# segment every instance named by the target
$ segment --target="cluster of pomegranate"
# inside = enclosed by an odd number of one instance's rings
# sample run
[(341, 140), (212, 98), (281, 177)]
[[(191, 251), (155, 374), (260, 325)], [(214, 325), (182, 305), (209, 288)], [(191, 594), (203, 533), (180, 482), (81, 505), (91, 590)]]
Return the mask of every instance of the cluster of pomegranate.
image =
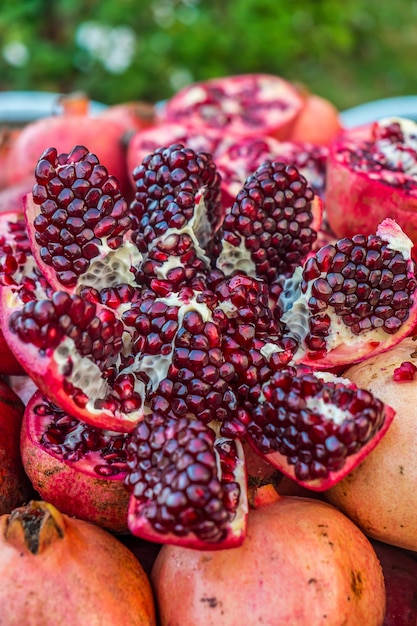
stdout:
[[(350, 548), (343, 575), (326, 569), (327, 585), (342, 577), (332, 608), (348, 624), (383, 624), (386, 599), (382, 570), (366, 535), (414, 551), (410, 530), (381, 536), (374, 520), (364, 527), (370, 497), (365, 474), (356, 494), (350, 487), (356, 473), (375, 472), (372, 462), (399, 421), (394, 392), (386, 395), (355, 371), (391, 358), (397, 370), (391, 385), (413, 384), (415, 368), (409, 344), (417, 322), (416, 279), (412, 245), (417, 238), (412, 216), (417, 156), (417, 132), (410, 120), (388, 119), (352, 131), (343, 129), (332, 106), (316, 96), (308, 96), (280, 77), (257, 74), (208, 81), (185, 88), (134, 129), (131, 109), (116, 108), (95, 119), (80, 111), (30, 124), (15, 137), (4, 162), (8, 186), (0, 195), (0, 373), (22, 398), (10, 450), (19, 497), (8, 501), (3, 514), (35, 493), (64, 514), (165, 546), (157, 559), (152, 580), (159, 605), (166, 608), (179, 571), (184, 573), (183, 589), (236, 623), (240, 601), (233, 605), (210, 594), (209, 572), (197, 559), (203, 549), (219, 573), (233, 565), (239, 573), (250, 549), (262, 552), (265, 528), (282, 541), (277, 553), (284, 571), (298, 545), (303, 546), (290, 577), (302, 581), (324, 543), (311, 540), (313, 525), (334, 524), (327, 542), (342, 552), (348, 535)], [(262, 495), (253, 511), (251, 480), (257, 465), (289, 479), (309, 499)], [(304, 615), (290, 602), (283, 608), (282, 623), (307, 624), (315, 590)], [(197, 617), (193, 599), (181, 625), (220, 623), (217, 611)], [(202, 568), (203, 586), (189, 587), (187, 573)], [(161, 624), (177, 623), (174, 609), (160, 609)], [(320, 598), (314, 623), (321, 624), (324, 598)], [(324, 497), (338, 505), (347, 516), (321, 501)], [(296, 531), (292, 526), (299, 518), (306, 523)], [(399, 363), (396, 350), (408, 345)], [(319, 570), (309, 577), (316, 582), (324, 574)], [(346, 570), (352, 573), (346, 592)], [(259, 600), (260, 611), (270, 600)]]

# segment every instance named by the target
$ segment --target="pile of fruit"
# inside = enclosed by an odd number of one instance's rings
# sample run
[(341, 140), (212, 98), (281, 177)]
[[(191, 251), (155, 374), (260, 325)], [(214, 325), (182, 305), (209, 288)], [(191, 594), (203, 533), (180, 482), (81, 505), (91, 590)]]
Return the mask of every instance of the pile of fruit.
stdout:
[[(414, 245), (417, 241), (417, 124), (395, 117), (350, 130), (342, 128), (337, 111), (329, 102), (276, 76), (257, 74), (228, 77), (191, 85), (157, 107), (123, 104), (92, 117), (86, 99), (63, 99), (63, 114), (33, 122), (4, 138), (0, 155), (0, 446), (1, 582), (0, 599), (9, 608), (2, 624), (91, 624), (230, 625), (250, 623), (305, 625), (389, 626), (415, 623), (417, 529), (413, 488), (415, 483), (413, 401), (417, 391), (416, 365), (417, 289)], [(398, 598), (399, 575), (404, 575), (403, 596)]]

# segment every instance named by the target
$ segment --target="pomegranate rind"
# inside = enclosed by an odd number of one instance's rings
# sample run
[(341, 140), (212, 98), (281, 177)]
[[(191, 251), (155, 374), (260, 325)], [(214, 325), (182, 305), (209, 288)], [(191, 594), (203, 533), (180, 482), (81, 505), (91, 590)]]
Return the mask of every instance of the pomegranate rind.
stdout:
[(366, 445), (362, 447), (358, 453), (348, 456), (342, 469), (335, 472), (330, 472), (326, 479), (307, 480), (307, 481), (300, 480), (295, 476), (294, 467), (288, 463), (287, 457), (277, 452), (267, 454), (263, 454), (254, 444), (254, 442), (248, 437), (248, 442), (253, 448), (262, 458), (289, 478), (293, 480), (300, 485), (314, 492), (323, 492), (329, 489), (338, 483), (344, 478), (367, 457), (378, 444), (380, 440), (384, 437), (395, 417), (395, 411), (392, 407), (386, 406), (384, 425), (378, 432)]
[(23, 418), (20, 439), (20, 445), (23, 467), (33, 486), (43, 499), (57, 507), (61, 512), (96, 524), (113, 532), (120, 533), (128, 533), (127, 516), (129, 495), (123, 485), (125, 472), (106, 477), (99, 477), (94, 471), (95, 462), (84, 457), (77, 462), (70, 462), (58, 457), (41, 445), (40, 440), (42, 433), (40, 421), (33, 412), (34, 407), (42, 397), (41, 392), (36, 392), (26, 407)]
[(359, 232), (366, 234), (374, 232), (380, 222), (388, 217), (397, 221), (413, 242), (417, 242), (417, 197), (416, 192), (410, 193), (406, 186), (393, 186), (388, 181), (378, 177), (378, 172), (367, 172), (354, 169), (345, 157), (347, 147), (354, 150), (358, 153), (373, 141), (372, 136), (373, 123), (349, 130), (345, 130), (340, 137), (330, 144), (327, 168), (326, 197), (326, 210), (329, 223), (332, 230), (338, 237), (350, 237)]
[[(52, 401), (69, 414), (95, 427), (120, 432), (131, 432), (134, 428), (143, 418), (143, 406), (129, 414), (110, 410), (105, 408), (97, 409), (90, 399), (84, 405), (77, 402), (75, 398), (75, 391), (85, 392), (74, 386), (68, 388), (68, 379), (55, 356), (55, 350), (51, 348), (41, 352), (34, 344), (21, 341), (17, 334), (13, 333), (10, 329), (10, 319), (14, 311), (22, 305), (18, 294), (13, 289), (6, 287), (0, 287), (0, 327), (9, 347), (16, 359), (41, 391)], [(95, 378), (94, 390), (105, 393), (110, 391), (110, 387), (102, 377), (99, 369), (91, 360), (92, 373)], [(66, 339), (61, 340), (61, 345)]]
[[(303, 338), (298, 336), (296, 328), (299, 324), (298, 320), (294, 327), (300, 347), (294, 357), (294, 361), (318, 369), (326, 369), (341, 366), (347, 366), (387, 351), (400, 342), (413, 331), (417, 322), (417, 299), (413, 291), (411, 306), (408, 310), (408, 315), (399, 328), (392, 334), (384, 332), (380, 329), (372, 329), (355, 336), (347, 332), (347, 327), (339, 316), (332, 324), (332, 343), (323, 355), (315, 354), (313, 350), (308, 351), (303, 342)], [(394, 219), (386, 218), (377, 226), (376, 233), (392, 249), (401, 253), (407, 264), (407, 280), (416, 282), (415, 268), (415, 264), (412, 258), (413, 243)], [(282, 320), (291, 324), (292, 310), (296, 313), (295, 309), (301, 305), (301, 309), (309, 310), (303, 293), (284, 314)], [(328, 306), (321, 312), (321, 315), (331, 314), (332, 307)], [(305, 324), (309, 324), (306, 316), (304, 320)], [(290, 325), (289, 334), (293, 334)], [(295, 314), (293, 319), (297, 319)]]
[[(257, 73), (223, 77), (194, 83), (182, 89), (166, 102), (159, 112), (159, 120), (180, 123), (190, 127), (209, 128), (250, 136), (268, 134), (280, 139), (288, 139), (294, 123), (304, 106), (304, 99), (294, 85), (280, 77), (273, 75)], [(254, 119), (251, 124), (248, 103)], [(203, 104), (207, 97), (208, 101), (206, 108)]]

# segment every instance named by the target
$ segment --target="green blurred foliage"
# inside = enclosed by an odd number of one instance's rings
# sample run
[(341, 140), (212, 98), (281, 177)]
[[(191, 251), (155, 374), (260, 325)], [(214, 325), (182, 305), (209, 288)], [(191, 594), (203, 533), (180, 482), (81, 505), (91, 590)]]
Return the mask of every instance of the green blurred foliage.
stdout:
[(3, 0), (0, 15), (0, 90), (85, 91), (94, 99), (108, 104), (131, 100), (155, 101), (166, 98), (188, 82), (216, 76), (250, 72), (267, 72), (278, 74), (330, 99), (341, 109), (373, 99), (416, 93), (417, 23), (417, 3), (407, 0), (385, 3), (373, 0), (352, 0), (342, 3), (338, 0)]

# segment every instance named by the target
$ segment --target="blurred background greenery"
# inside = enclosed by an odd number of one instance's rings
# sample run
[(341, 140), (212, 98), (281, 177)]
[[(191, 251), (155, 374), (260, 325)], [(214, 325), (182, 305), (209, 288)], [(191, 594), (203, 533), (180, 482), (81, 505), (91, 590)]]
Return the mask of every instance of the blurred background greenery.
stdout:
[(312, 91), (331, 99), (341, 110), (377, 98), (417, 94), (416, 60), (417, 56), (417, 2), (406, 0), (384, 2), (370, 0), (175, 0), (2, 0), (0, 15), (0, 90), (33, 90), (67, 92), (84, 89), (93, 99), (109, 104), (132, 100), (155, 101), (166, 98), (187, 83), (216, 76), (250, 72), (267, 72), (277, 74), (306, 86)]

